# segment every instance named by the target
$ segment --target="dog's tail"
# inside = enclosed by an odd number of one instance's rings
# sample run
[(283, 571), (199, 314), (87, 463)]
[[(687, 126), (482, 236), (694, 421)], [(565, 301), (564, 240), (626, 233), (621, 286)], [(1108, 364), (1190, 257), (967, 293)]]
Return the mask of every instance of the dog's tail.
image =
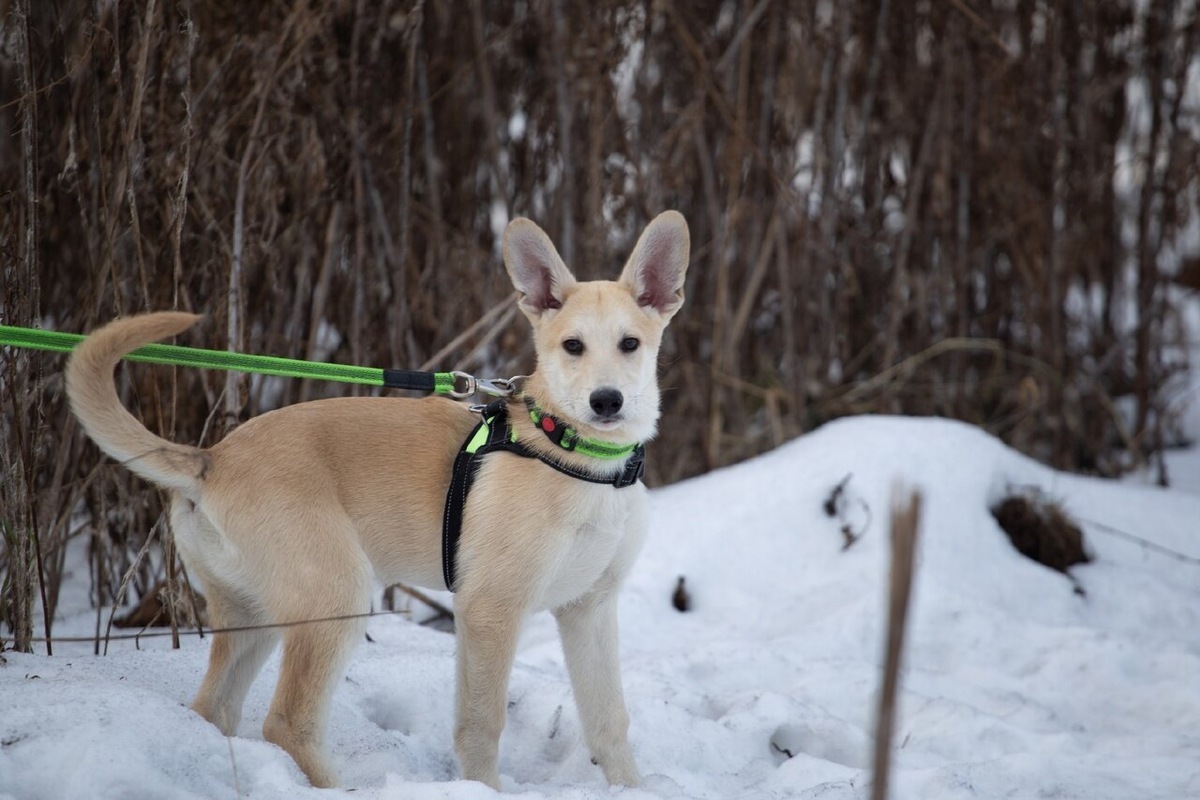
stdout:
[(190, 495), (195, 493), (211, 459), (207, 452), (195, 447), (173, 443), (152, 433), (122, 405), (116, 391), (113, 375), (114, 367), (124, 355), (144, 345), (181, 332), (201, 318), (196, 314), (163, 312), (121, 319), (108, 324), (84, 339), (73, 352), (65, 372), (66, 391), (72, 410), (89, 436), (106, 453), (140, 476), (162, 487), (179, 490)]

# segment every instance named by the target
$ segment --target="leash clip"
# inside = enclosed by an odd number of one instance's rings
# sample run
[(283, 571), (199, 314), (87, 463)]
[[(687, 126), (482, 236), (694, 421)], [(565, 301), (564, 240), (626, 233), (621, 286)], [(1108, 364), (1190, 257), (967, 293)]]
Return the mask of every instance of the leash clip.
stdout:
[(497, 397), (509, 397), (520, 391), (523, 386), (527, 376), (515, 376), (510, 378), (476, 379), (476, 387), (479, 392)]
[(522, 375), (509, 378), (501, 378), (481, 379), (467, 373), (459, 371), (450, 373), (454, 379), (454, 388), (445, 394), (454, 399), (464, 399), (472, 397), (479, 393), (495, 397), (509, 397), (517, 393), (522, 389), (527, 377)]

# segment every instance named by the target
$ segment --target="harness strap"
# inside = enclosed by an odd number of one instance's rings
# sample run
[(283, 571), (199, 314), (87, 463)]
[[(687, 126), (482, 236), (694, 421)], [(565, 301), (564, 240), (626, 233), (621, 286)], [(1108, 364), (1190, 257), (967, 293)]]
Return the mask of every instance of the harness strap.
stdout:
[(455, 591), (458, 543), (461, 536), (464, 511), (469, 492), (484, 456), (491, 452), (504, 451), (526, 458), (535, 458), (558, 471), (580, 480), (621, 488), (635, 485), (644, 474), (645, 456), (644, 446), (636, 445), (622, 473), (614, 477), (598, 476), (541, 454), (518, 441), (509, 420), (507, 407), (503, 399), (497, 399), (488, 404), (481, 412), (482, 418), (464, 442), (454, 461), (451, 480), (447, 493), (443, 519), (442, 552), (443, 577), (448, 590)]

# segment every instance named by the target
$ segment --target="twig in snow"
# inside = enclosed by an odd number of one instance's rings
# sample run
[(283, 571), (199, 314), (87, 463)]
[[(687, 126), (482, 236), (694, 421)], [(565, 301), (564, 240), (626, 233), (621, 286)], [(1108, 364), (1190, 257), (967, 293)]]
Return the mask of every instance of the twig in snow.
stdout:
[(871, 800), (885, 800), (888, 794), (891, 747), (895, 724), (895, 709), (899, 678), (899, 671), (909, 602), (916, 542), (920, 519), (921, 493), (909, 490), (902, 495), (897, 489), (893, 494), (891, 517), (892, 551), (885, 663), (877, 718), (872, 776)]

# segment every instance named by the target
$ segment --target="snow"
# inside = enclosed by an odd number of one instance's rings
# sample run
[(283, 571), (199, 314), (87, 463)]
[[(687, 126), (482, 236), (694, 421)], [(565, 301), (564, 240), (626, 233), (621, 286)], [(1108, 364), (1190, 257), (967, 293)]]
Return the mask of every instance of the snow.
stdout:
[[(834, 422), (753, 461), (652, 492), (653, 518), (650, 539), (622, 597), (623, 672), (632, 719), (631, 739), (647, 780), (637, 789), (609, 789), (585, 749), (551, 618), (543, 614), (527, 624), (509, 691), (509, 722), (500, 746), (503, 789), (524, 799), (657, 798), (867, 798), (888, 573), (887, 506), (896, 481), (921, 489), (925, 500), (900, 698), (892, 780), (893, 798), (1200, 798), (1200, 491), (1200, 484), (1169, 489), (1072, 476), (1038, 465), (970, 426), (938, 419), (864, 417)], [(252, 690), (238, 735), (228, 739), (186, 707), (202, 676), (209, 640), (187, 637), (178, 651), (162, 639), (113, 643), (107, 656), (93, 657), (90, 646), (57, 644), (55, 656), (6, 653), (0, 671), (0, 798), (491, 798), (491, 789), (457, 779), (452, 749), (454, 639), (398, 616), (374, 617), (335, 696), (328, 741), (346, 790), (312, 790), (286, 753), (262, 740), (261, 727), (278, 663), (276, 656)], [(987, 511), (1007, 490), (1034, 486), (1081, 521), (1093, 562), (1072, 569), (1082, 594), (1069, 579), (1018, 555)], [(860, 538), (845, 548), (840, 518), (825, 515), (825, 500), (846, 475), (842, 510)], [(89, 632), (95, 616), (78, 606), (55, 628), (58, 634)], [(670, 598), (681, 574), (694, 602), (689, 613), (675, 611)], [(1193, 559), (1182, 559), (1129, 538), (1130, 534)]]

